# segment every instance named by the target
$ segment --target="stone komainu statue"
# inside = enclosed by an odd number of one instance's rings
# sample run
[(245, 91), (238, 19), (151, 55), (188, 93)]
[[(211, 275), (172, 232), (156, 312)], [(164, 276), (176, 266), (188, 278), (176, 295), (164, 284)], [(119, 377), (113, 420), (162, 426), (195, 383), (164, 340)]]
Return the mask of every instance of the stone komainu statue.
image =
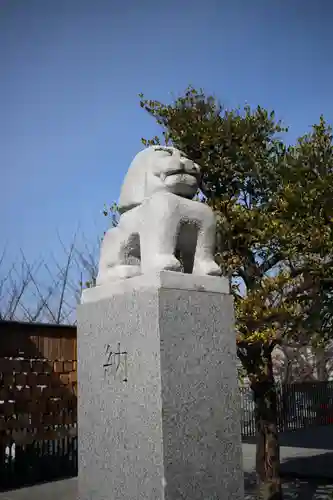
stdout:
[(200, 186), (200, 167), (174, 147), (152, 146), (138, 153), (134, 159), (126, 175), (122, 186), (119, 203), (120, 218), (118, 226), (108, 230), (102, 242), (98, 276), (96, 281), (96, 285), (154, 271), (166, 270), (177, 271), (199, 275), (221, 275), (221, 270), (214, 260), (216, 221), (211, 207), (192, 199)]

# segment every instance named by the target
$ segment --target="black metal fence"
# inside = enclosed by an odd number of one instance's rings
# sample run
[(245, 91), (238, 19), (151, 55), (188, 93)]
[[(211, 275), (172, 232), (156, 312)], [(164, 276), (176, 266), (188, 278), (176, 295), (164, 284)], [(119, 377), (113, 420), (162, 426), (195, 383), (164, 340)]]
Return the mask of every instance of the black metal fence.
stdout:
[[(333, 382), (307, 382), (286, 385), (282, 384), (277, 384), (277, 392), (278, 412), (277, 419), (279, 432), (290, 431), (317, 426), (333, 424)], [(256, 431), (255, 420), (255, 409), (252, 390), (248, 387), (241, 387), (241, 426), (243, 438), (255, 436)]]
[(7, 491), (25, 486), (31, 486), (40, 483), (77, 476), (77, 436), (67, 436), (61, 439), (53, 440), (34, 441), (30, 444), (21, 446), (14, 443), (12, 446), (7, 446), (1, 450), (0, 479), (0, 491)]

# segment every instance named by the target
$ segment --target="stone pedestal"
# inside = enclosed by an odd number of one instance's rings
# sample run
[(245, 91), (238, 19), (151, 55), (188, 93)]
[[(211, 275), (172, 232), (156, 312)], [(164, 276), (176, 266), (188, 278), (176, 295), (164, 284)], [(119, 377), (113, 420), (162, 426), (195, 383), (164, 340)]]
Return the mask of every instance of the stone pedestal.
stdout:
[(78, 369), (79, 391), (78, 415), (79, 457), (79, 500), (240, 500), (244, 498), (240, 430), (240, 407), (236, 368), (236, 352), (233, 307), (227, 280), (208, 276), (201, 277), (172, 272), (162, 272), (158, 274), (140, 276), (85, 291), (78, 309)]

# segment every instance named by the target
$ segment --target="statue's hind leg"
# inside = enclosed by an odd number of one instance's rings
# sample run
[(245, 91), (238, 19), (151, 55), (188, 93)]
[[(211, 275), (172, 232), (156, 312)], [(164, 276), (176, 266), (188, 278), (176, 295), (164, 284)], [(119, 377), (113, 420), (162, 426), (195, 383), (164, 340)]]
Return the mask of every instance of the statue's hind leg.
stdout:
[(139, 238), (138, 235), (130, 231), (126, 224), (123, 223), (121, 218), (117, 227), (109, 229), (106, 233), (102, 242), (99, 269), (96, 284), (99, 285), (109, 282), (132, 277), (141, 274), (141, 269), (139, 260), (140, 256)]

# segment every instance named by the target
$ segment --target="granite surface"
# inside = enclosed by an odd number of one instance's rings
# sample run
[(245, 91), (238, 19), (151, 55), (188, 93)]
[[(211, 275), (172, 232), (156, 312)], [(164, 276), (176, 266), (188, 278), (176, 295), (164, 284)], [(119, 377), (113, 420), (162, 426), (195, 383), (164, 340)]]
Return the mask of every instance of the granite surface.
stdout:
[(164, 462), (166, 482), (166, 499), (188, 498), (193, 499), (234, 499), (242, 498), (242, 485), (239, 394), (236, 370), (235, 339), (233, 320), (233, 306), (231, 296), (223, 294), (180, 290), (160, 290), (161, 373), (162, 383)]
[(120, 280), (116, 282), (110, 282), (103, 285), (92, 288), (85, 289), (82, 294), (81, 300), (81, 304), (91, 302), (95, 302), (119, 294), (136, 291), (142, 292), (147, 289), (163, 289), (195, 291), (201, 291), (212, 292), (222, 294), (230, 294), (230, 289), (229, 280), (225, 277), (221, 277), (217, 279), (213, 276), (198, 276), (191, 274), (187, 274), (171, 271), (161, 271), (157, 272), (152, 272), (129, 279)]
[(79, 390), (78, 407), (79, 429), (79, 500), (135, 500), (222, 499), (243, 500), (243, 482), (235, 344), (232, 297), (228, 294), (206, 291), (210, 277), (202, 277), (203, 291), (182, 289), (182, 273), (173, 273), (178, 275), (180, 282), (168, 287), (145, 282), (141, 288), (139, 277), (133, 278), (134, 285), (122, 291), (94, 301), (91, 295), (102, 291), (90, 290), (90, 298), (78, 309), (78, 370)]

